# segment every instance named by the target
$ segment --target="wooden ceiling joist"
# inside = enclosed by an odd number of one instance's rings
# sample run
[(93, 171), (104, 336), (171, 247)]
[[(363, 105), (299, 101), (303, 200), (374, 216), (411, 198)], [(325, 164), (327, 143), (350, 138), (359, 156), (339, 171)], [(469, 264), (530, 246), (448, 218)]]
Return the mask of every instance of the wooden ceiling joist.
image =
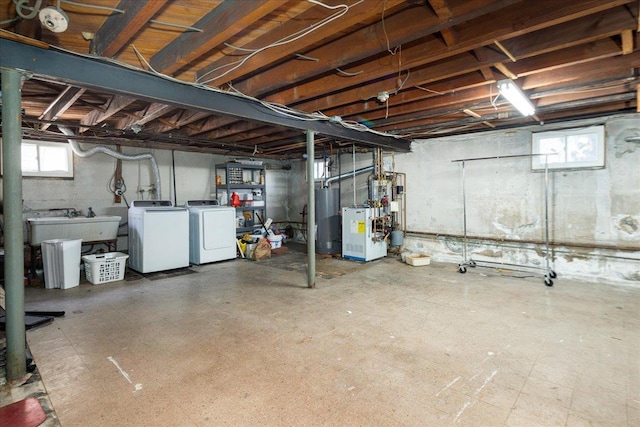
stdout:
[[(69, 109), (85, 91), (84, 89), (71, 86), (67, 86), (60, 94), (47, 108), (39, 117), (40, 120), (51, 122), (57, 120), (59, 116)], [(42, 123), (40, 129), (45, 131), (50, 125), (50, 123)]]
[(252, 0), (250, 7), (237, 7), (236, 2), (225, 1), (220, 4), (193, 26), (202, 30), (202, 32), (184, 32), (166, 47), (152, 57), (150, 63), (154, 70), (165, 73), (170, 74), (180, 69), (198, 57), (204, 54), (213, 48), (222, 44), (225, 40), (241, 31), (274, 10), (285, 4), (286, 0)]
[(370, 146), (405, 151), (410, 150), (410, 141), (383, 135), (351, 129), (331, 121), (319, 120), (307, 121), (276, 113), (266, 106), (251, 99), (216, 91), (208, 91), (200, 87), (175, 82), (154, 75), (111, 63), (98, 61), (61, 52), (23, 45), (0, 37), (0, 62), (7, 67), (25, 70), (33, 74), (34, 78), (41, 76), (88, 88), (114, 93), (123, 100), (133, 95), (148, 101), (177, 106), (188, 106), (192, 109), (295, 129), (303, 132), (312, 131), (339, 139), (355, 141)]
[(111, 15), (95, 34), (91, 44), (91, 51), (99, 56), (110, 57), (116, 55), (155, 14), (166, 5), (167, 0), (140, 1), (138, 0), (121, 0), (116, 9), (124, 10), (124, 13)]

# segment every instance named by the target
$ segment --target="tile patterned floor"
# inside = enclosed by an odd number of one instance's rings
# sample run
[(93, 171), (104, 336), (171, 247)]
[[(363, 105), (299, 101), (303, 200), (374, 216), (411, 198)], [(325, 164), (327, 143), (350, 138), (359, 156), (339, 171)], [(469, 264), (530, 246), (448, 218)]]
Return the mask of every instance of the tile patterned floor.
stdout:
[(322, 262), (338, 274), (319, 275), (316, 290), (305, 289), (306, 272), (243, 259), (193, 268), (199, 273), (153, 281), (144, 279), (62, 290), (28, 289), (26, 297), (30, 310), (65, 310), (68, 314), (50, 325), (28, 333), (28, 340), (49, 395), (62, 426), (146, 426), (291, 425), (302, 426), (395, 425), (418, 426), (640, 426), (640, 289), (557, 279), (554, 288), (544, 287), (541, 278), (517, 278), (486, 269), (475, 269), (462, 276), (450, 263), (413, 268), (390, 258), (354, 266), (351, 262), (338, 259)]

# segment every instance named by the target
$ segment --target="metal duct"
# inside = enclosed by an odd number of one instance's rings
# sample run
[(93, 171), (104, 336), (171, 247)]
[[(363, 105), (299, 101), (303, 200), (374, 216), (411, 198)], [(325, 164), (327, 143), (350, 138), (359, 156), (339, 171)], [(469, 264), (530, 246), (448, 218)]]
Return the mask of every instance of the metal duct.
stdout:
[[(156, 199), (161, 200), (161, 190), (159, 169), (154, 156), (150, 153), (146, 153), (135, 155), (127, 155), (123, 154), (104, 146), (97, 146), (84, 152), (80, 147), (77, 141), (70, 138), (68, 140), (73, 152), (79, 157), (84, 158), (90, 157), (98, 153), (104, 153), (117, 159), (129, 161), (146, 160), (150, 161), (154, 177), (156, 190)], [(71, 130), (63, 126), (58, 126), (62, 133), (68, 136), (75, 136)]]
[(354, 170), (356, 171), (347, 172), (343, 173), (343, 174), (331, 177), (327, 179), (326, 179), (324, 183), (325, 187), (332, 183), (336, 181), (340, 181), (340, 180), (362, 174), (368, 172), (373, 171), (374, 167), (375, 166), (370, 166), (362, 168)]

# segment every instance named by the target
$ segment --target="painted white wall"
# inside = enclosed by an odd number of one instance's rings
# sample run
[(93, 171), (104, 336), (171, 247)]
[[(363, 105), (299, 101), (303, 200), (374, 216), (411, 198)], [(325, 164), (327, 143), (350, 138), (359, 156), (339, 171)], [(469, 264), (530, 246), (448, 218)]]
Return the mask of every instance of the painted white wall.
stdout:
[[(24, 219), (41, 216), (59, 216), (64, 214), (67, 209), (75, 209), (83, 216), (87, 214), (89, 206), (98, 215), (117, 215), (122, 217), (121, 224), (127, 221), (128, 208), (124, 201), (115, 204), (113, 195), (108, 189), (116, 167), (116, 159), (106, 154), (100, 153), (91, 157), (81, 158), (74, 156), (74, 179), (57, 179), (23, 178)], [(152, 153), (158, 164), (160, 174), (162, 199), (175, 201), (177, 206), (181, 206), (188, 200), (215, 198), (215, 165), (232, 159), (217, 155), (174, 151), (172, 160), (172, 152), (168, 150), (137, 149), (130, 147), (121, 147), (124, 155), (133, 155), (144, 153)], [(156, 198), (147, 191), (154, 182), (153, 174), (148, 160), (122, 162), (122, 176), (126, 185), (125, 199), (129, 201)], [(289, 195), (287, 175), (289, 171), (277, 169), (266, 171), (267, 201), (267, 215), (275, 219), (285, 217), (288, 206), (287, 199)], [(118, 239), (118, 250), (127, 250), (127, 241), (124, 236)], [(25, 242), (28, 238), (26, 223), (23, 227)], [(80, 144), (83, 149), (91, 149), (91, 144)], [(175, 163), (175, 191), (172, 169)], [(278, 168), (286, 163), (273, 162)], [(124, 226), (119, 234), (126, 234), (127, 230)]]
[[(410, 233), (405, 243), (410, 250), (430, 253), (437, 260), (459, 262), (462, 258), (461, 236), (463, 229), (462, 166), (451, 160), (493, 156), (501, 156), (531, 153), (531, 132), (604, 123), (606, 134), (606, 168), (596, 170), (552, 171), (549, 176), (549, 220), (555, 271), (560, 275), (590, 280), (640, 285), (640, 199), (640, 144), (624, 141), (626, 136), (640, 135), (640, 114), (629, 114), (602, 119), (533, 127), (509, 131), (495, 131), (417, 141), (413, 145), (411, 153), (396, 156), (396, 171), (407, 173), (407, 220)], [(476, 259), (544, 267), (544, 257), (540, 245), (527, 243), (544, 241), (544, 173), (532, 172), (529, 159), (499, 159), (465, 163), (467, 212), (467, 234), (481, 239), (471, 241), (470, 254)], [(500, 244), (502, 238), (512, 242)]]

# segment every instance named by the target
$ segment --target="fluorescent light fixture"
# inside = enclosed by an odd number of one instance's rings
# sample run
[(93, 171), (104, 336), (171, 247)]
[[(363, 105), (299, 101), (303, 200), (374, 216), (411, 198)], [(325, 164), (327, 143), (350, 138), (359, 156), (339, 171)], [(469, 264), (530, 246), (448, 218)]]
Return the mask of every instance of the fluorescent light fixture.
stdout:
[(535, 114), (535, 108), (529, 99), (513, 81), (509, 79), (499, 80), (497, 84), (500, 94), (506, 98), (519, 112), (525, 116), (529, 116)]

